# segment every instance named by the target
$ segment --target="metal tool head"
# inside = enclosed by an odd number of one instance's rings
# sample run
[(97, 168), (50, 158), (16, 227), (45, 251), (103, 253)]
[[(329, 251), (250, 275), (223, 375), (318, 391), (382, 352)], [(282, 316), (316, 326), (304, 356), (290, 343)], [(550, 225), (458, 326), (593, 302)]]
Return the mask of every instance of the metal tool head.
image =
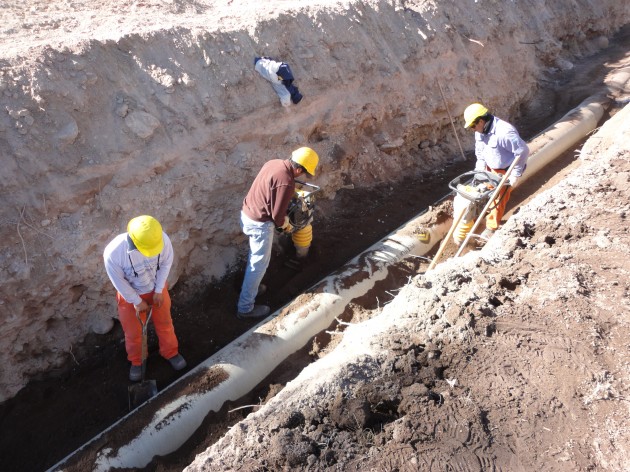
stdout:
[(147, 401), (158, 393), (156, 381), (154, 380), (145, 380), (139, 383), (128, 386), (129, 408), (130, 411), (136, 408)]

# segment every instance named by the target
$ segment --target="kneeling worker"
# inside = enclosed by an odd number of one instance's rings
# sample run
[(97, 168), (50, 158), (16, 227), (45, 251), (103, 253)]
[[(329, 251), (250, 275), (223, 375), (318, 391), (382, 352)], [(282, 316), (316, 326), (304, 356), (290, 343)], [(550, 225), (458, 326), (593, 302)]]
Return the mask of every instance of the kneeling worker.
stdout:
[(104, 260), (106, 271), (117, 292), (117, 302), (119, 318), (125, 335), (125, 346), (131, 366), (129, 377), (131, 381), (140, 381), (142, 372), (142, 327), (136, 316), (136, 311), (146, 318), (150, 306), (152, 310), (152, 319), (159, 342), (159, 353), (166, 359), (176, 371), (186, 368), (186, 361), (178, 351), (178, 344), (171, 316), (171, 301), (167, 288), (167, 278), (173, 262), (173, 248), (170, 240), (156, 219), (144, 214), (129, 221), (126, 233), (119, 234), (104, 249)]
[(493, 207), (486, 217), (486, 228), (482, 234), (487, 240), (498, 229), (512, 190), (525, 170), (529, 153), (529, 148), (513, 125), (492, 115), (486, 107), (479, 103), (475, 103), (468, 106), (464, 112), (465, 128), (475, 130), (475, 149), (476, 161), (475, 170), (491, 172), (503, 176), (513, 162), (517, 161), (508, 179), (508, 184), (503, 187), (494, 202)]

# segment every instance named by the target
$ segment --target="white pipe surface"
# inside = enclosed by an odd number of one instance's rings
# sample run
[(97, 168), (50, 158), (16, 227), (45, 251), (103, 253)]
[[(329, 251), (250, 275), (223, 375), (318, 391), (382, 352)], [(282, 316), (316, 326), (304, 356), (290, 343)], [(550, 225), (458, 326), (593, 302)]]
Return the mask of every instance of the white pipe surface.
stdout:
[(593, 96), (585, 100), (566, 114), (557, 122), (532, 139), (529, 144), (530, 152), (526, 170), (520, 180), (527, 180), (546, 165), (568, 150), (594, 130), (604, 113), (604, 105), (607, 99), (600, 96)]
[[(328, 327), (343, 312), (350, 301), (367, 293), (377, 282), (386, 278), (389, 268), (409, 255), (422, 256), (428, 253), (436, 242), (442, 238), (451, 224), (447, 218), (427, 229), (421, 222), (421, 214), (353, 259), (335, 273), (327, 277), (291, 303), (276, 312), (182, 377), (138, 409), (130, 413), (49, 470), (78, 470), (90, 463), (90, 470), (107, 471), (113, 468), (141, 468), (146, 466), (154, 456), (162, 456), (177, 450), (196, 430), (210, 411), (218, 411), (226, 401), (238, 399), (250, 391), (290, 355), (305, 346), (311, 338)], [(222, 372), (224, 379), (215, 386), (190, 393), (177, 395), (161, 406), (160, 398), (173, 392), (176, 385), (186, 385), (188, 390), (195, 390), (194, 384), (206, 386), (217, 372)], [(144, 423), (138, 418), (147, 418)]]

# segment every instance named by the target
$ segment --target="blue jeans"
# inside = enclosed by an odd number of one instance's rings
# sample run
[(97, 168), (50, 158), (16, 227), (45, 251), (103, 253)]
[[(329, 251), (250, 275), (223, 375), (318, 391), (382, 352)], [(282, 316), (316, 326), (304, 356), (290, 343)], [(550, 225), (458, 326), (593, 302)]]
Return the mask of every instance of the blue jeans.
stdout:
[(253, 221), (241, 211), (241, 219), (240, 223), (243, 233), (249, 237), (249, 243), (250, 247), (246, 270), (238, 302), (237, 308), (239, 312), (244, 313), (250, 312), (254, 307), (255, 300), (259, 286), (270, 262), (274, 231), (274, 221), (264, 222)]

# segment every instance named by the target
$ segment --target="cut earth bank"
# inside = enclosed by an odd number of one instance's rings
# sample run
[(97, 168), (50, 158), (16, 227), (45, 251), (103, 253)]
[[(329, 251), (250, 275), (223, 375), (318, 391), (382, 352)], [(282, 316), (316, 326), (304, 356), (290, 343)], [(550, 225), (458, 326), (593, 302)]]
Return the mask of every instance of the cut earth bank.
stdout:
[[(457, 117), (469, 101), (481, 100), (506, 119), (525, 112), (542, 117), (550, 112), (541, 101), (528, 101), (554, 70), (571, 67), (569, 60), (593, 52), (607, 43), (606, 38), (628, 21), (628, 6), (617, 2), (584, 2), (583, 8), (573, 8), (574, 2), (556, 2), (552, 8), (535, 2), (527, 8), (493, 2), (458, 2), (437, 8), (434, 2), (315, 4), (291, 15), (277, 17), (277, 12), (242, 11), (244, 29), (202, 30), (193, 20), (211, 13), (210, 6), (198, 1), (194, 12), (173, 7), (171, 21), (185, 20), (186, 30), (136, 29), (137, 34), (111, 37), (72, 36), (72, 29), (51, 30), (49, 47), (15, 48), (7, 42), (2, 74), (3, 129), (2, 236), (6, 244), (1, 251), (3, 325), (1, 329), (2, 399), (10, 398), (34, 375), (69, 363), (77, 346), (90, 332), (103, 333), (112, 326), (111, 290), (101, 268), (101, 247), (137, 213), (154, 213), (174, 237), (179, 260), (172, 279), (199, 288), (226, 274), (244, 248), (237, 227), (238, 204), (259, 166), (267, 159), (287, 155), (294, 146), (307, 142), (322, 155), (322, 172), (317, 181), (324, 189), (321, 219), (335, 215), (334, 196), (343, 186), (367, 186), (433, 171), (460, 153), (436, 81), (442, 81), (451, 113)], [(253, 56), (263, 53), (281, 57), (292, 65), (307, 100), (285, 113), (270, 89), (249, 67)], [(57, 48), (53, 39), (65, 39), (65, 49)], [(147, 4), (142, 18), (160, 5)], [(86, 20), (102, 6), (92, 5)]]
[[(587, 55), (608, 44), (608, 37), (629, 21), (630, 4), (616, 1), (501, 2), (464, 0), (453, 2), (254, 2), (72, 2), (34, 2), (26, 15), (20, 3), (3, 2), (1, 105), (7, 112), (0, 117), (1, 206), (0, 297), (4, 322), (0, 326), (0, 401), (13, 397), (31, 378), (72, 361), (73, 350), (89, 333), (107, 333), (116, 322), (112, 290), (102, 267), (101, 254), (106, 243), (125, 228), (130, 217), (146, 213), (156, 216), (171, 236), (177, 255), (170, 282), (200, 288), (227, 275), (245, 249), (238, 225), (239, 204), (257, 170), (268, 159), (287, 156), (296, 146), (309, 145), (318, 150), (322, 163), (317, 183), (323, 187), (323, 201), (331, 202), (344, 186), (367, 187), (438, 170), (461, 154), (447, 115), (459, 117), (467, 104), (479, 100), (508, 120), (527, 110), (541, 117), (551, 113), (547, 103), (531, 100), (552, 71), (569, 68), (574, 57)], [(290, 62), (306, 99), (298, 105), (284, 110), (269, 86), (252, 68), (253, 58), (264, 53)], [(335, 211), (334, 203), (321, 206), (322, 218)], [(442, 84), (448, 108), (439, 91)]]

